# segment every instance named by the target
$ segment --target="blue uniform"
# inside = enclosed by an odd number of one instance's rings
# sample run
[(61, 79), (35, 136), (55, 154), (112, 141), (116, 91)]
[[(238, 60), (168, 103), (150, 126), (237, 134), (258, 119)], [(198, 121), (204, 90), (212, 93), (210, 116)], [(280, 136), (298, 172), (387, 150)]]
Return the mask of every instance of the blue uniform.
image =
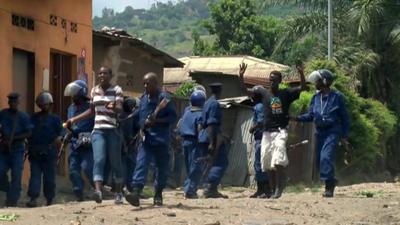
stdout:
[[(92, 147), (90, 143), (82, 143), (82, 138), (79, 137), (80, 134), (90, 134), (92, 132), (94, 125), (94, 116), (92, 118), (80, 121), (76, 123), (72, 126), (72, 130), (73, 136), (70, 143), (70, 150), (68, 159), (69, 165), (69, 177), (71, 182), (73, 186), (73, 191), (76, 193), (80, 193), (83, 191), (84, 183), (81, 175), (81, 171), (83, 171), (91, 183), (93, 180), (93, 152)], [(86, 111), (90, 106), (90, 102), (86, 102), (80, 105), (71, 104), (68, 108), (68, 119), (76, 116)], [(91, 135), (84, 135), (89, 136)]]
[[(0, 177), (4, 177), (9, 170), (11, 170), (11, 182), (9, 188), (7, 192), (7, 201), (16, 203), (20, 198), (22, 173), (23, 171), (23, 160), (24, 156), (25, 146), (24, 140), (14, 140), (12, 144), (11, 143), (11, 148), (7, 150), (5, 146), (0, 146)], [(0, 116), (1, 132), (3, 136), (9, 139), (14, 129), (14, 137), (31, 131), (32, 127), (29, 118), (27, 114), (19, 111), (15, 113), (11, 112), (8, 108), (0, 112)]]
[[(254, 163), (255, 177), (257, 182), (264, 182), (268, 180), (268, 176), (267, 173), (262, 171), (261, 164), (261, 142), (264, 129), (262, 128), (257, 128), (254, 132), (254, 141), (255, 141), (254, 145), (255, 153), (255, 159)], [(263, 124), (264, 120), (264, 106), (262, 103), (258, 103), (254, 106), (253, 111), (254, 111), (253, 118), (253, 125), (259, 124)]]
[(123, 113), (120, 118), (124, 121), (120, 125), (120, 127), (123, 139), (122, 152), (122, 156), (123, 170), (125, 185), (129, 188), (132, 181), (132, 175), (134, 171), (136, 164), (137, 150), (135, 144), (138, 133), (140, 129), (139, 122), (139, 113), (137, 109), (133, 114)]
[[(213, 94), (206, 102), (203, 108), (202, 119), (202, 129), (199, 134), (199, 147), (201, 147), (204, 154), (208, 154), (208, 145), (210, 144), (210, 140), (208, 138), (207, 129), (209, 126), (213, 126), (215, 135), (221, 133), (222, 113), (219, 103)], [(224, 144), (221, 144), (218, 150), (218, 154), (215, 159), (214, 163), (208, 174), (207, 183), (214, 187), (218, 186), (221, 181), (225, 171), (228, 165), (228, 160), (226, 147)]]
[[(176, 122), (177, 115), (173, 102), (169, 102), (166, 107), (159, 112), (156, 119), (165, 119), (166, 123), (157, 123), (152, 127), (144, 130), (144, 139), (139, 147), (135, 170), (132, 180), (132, 187), (137, 188), (141, 190), (145, 184), (149, 166), (153, 159), (156, 167), (155, 175), (156, 173), (156, 178), (154, 184), (155, 191), (160, 191), (165, 188), (168, 175), (169, 156), (170, 132), (171, 125)], [(140, 99), (139, 114), (139, 124), (142, 128), (149, 115), (153, 113), (163, 98), (170, 98), (165, 92), (159, 92), (154, 98), (150, 98), (148, 94), (145, 93)]]
[(29, 139), (29, 156), (31, 175), (29, 183), (28, 196), (34, 199), (40, 196), (42, 175), (43, 177), (43, 191), (47, 200), (51, 200), (55, 197), (56, 179), (56, 166), (57, 150), (54, 143), (57, 137), (61, 136), (62, 128), (62, 123), (60, 117), (54, 114), (43, 115), (39, 112), (32, 115), (31, 118), (31, 122), (33, 126), (32, 135)]
[(333, 181), (335, 178), (335, 164), (336, 148), (340, 138), (343, 137), (347, 137), (349, 132), (349, 119), (345, 104), (343, 95), (336, 91), (330, 91), (327, 95), (323, 96), (319, 93), (315, 94), (312, 99), (308, 112), (298, 117), (297, 120), (301, 122), (314, 122), (316, 126), (317, 154), (317, 165), (320, 171), (320, 179), (324, 181)]
[(184, 156), (186, 169), (186, 177), (184, 185), (184, 191), (186, 195), (196, 195), (198, 185), (201, 178), (202, 172), (202, 163), (198, 159), (203, 156), (203, 149), (198, 147), (198, 128), (201, 123), (202, 109), (198, 108), (187, 107), (183, 115), (180, 125), (179, 130), (179, 134), (182, 138), (182, 148), (184, 152)]

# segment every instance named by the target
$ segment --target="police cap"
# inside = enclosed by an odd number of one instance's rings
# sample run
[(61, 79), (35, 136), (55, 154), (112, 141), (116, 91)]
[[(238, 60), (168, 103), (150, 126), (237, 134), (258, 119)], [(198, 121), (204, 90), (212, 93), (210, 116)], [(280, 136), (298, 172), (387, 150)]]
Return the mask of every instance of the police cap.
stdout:
[(19, 93), (15, 92), (12, 92), (7, 95), (7, 96), (9, 100), (18, 100), (20, 96)]

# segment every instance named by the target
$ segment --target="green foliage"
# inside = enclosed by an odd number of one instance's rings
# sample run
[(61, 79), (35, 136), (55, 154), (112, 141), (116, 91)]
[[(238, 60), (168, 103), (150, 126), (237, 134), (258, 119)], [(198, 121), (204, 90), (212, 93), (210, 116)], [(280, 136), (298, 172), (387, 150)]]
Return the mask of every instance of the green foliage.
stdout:
[(185, 97), (190, 97), (191, 93), (192, 93), (195, 86), (198, 85), (197, 83), (193, 82), (186, 82), (182, 84), (181, 84), (179, 88), (176, 90), (175, 94), (176, 96)]
[(299, 99), (298, 99), (291, 104), (290, 109), (290, 114), (294, 115), (298, 115), (302, 113), (307, 111), (313, 95), (314, 95), (314, 93), (310, 91), (305, 91), (301, 93)]
[(211, 35), (216, 36), (216, 40), (208, 46), (200, 39), (198, 35), (193, 35), (194, 43), (194, 53), (201, 55), (250, 55), (261, 58), (266, 58), (272, 54), (272, 50), (277, 40), (278, 35), (282, 29), (281, 21), (274, 17), (268, 17), (257, 15), (256, 1), (252, 0), (222, 0), (210, 6), (211, 18), (207, 20), (203, 23), (203, 27), (206, 28)]

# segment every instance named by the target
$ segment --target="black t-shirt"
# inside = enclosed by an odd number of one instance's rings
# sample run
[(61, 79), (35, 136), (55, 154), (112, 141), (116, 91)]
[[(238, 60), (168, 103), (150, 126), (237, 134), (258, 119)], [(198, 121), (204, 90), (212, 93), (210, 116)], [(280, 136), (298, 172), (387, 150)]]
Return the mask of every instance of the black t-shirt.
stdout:
[(299, 98), (301, 90), (300, 88), (291, 88), (287, 89), (279, 90), (276, 95), (271, 95), (268, 101), (263, 103), (270, 107), (265, 107), (264, 127), (267, 132), (270, 129), (282, 128), (286, 128), (289, 123), (289, 110), (290, 104), (294, 101)]

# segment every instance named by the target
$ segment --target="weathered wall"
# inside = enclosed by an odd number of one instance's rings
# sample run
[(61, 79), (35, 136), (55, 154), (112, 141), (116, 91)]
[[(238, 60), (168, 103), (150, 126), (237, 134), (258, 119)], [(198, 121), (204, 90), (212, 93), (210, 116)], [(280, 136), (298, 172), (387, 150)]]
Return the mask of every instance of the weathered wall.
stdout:
[(144, 91), (142, 81), (144, 75), (149, 72), (155, 72), (159, 77), (160, 86), (162, 84), (163, 76), (163, 63), (150, 55), (149, 53), (133, 47), (126, 43), (117, 41), (112, 41), (106, 38), (94, 36), (93, 41), (94, 41), (93, 58), (93, 70), (97, 72), (102, 66), (111, 67), (114, 75), (113, 82), (121, 86), (124, 92), (124, 94), (137, 97), (142, 95), (143, 91)]
[[(50, 70), (50, 52), (53, 51), (69, 55), (73, 57), (72, 79), (77, 79), (77, 58), (80, 57), (82, 50), (86, 50), (85, 67), (85, 71), (89, 76), (89, 84), (91, 83), (92, 59), (92, 0), (42, 0), (38, 1), (26, 0), (17, 0), (13, 1), (5, 0), (0, 0), (0, 66), (1, 70), (0, 81), (0, 108), (7, 108), (7, 94), (15, 89), (19, 86), (21, 81), (13, 79), (13, 49), (15, 48), (30, 52), (34, 54), (34, 89), (33, 91), (35, 96), (42, 91), (43, 73), (45, 69)], [(12, 14), (28, 17), (34, 20), (34, 31), (25, 28), (12, 25)], [(25, 163), (23, 182), (27, 184), (29, 176), (29, 164)], [(58, 17), (57, 26), (50, 25), (50, 14)], [(77, 23), (77, 32), (71, 32), (71, 23)], [(66, 19), (66, 29), (61, 28), (61, 18)], [(21, 101), (26, 101), (26, 96), (23, 96)]]
[[(16, 84), (12, 82), (13, 47), (34, 53), (35, 57), (35, 94), (39, 93), (42, 88), (42, 75), (44, 69), (49, 69), (50, 63), (50, 51), (54, 50), (79, 57), (83, 48), (86, 52), (86, 61), (85, 70), (90, 76), (92, 69), (92, 24), (91, 20), (92, 14), (92, 0), (58, 0), (60, 1), (46, 0), (37, 1), (25, 0), (10, 1), (8, 0), (0, 0), (0, 52), (1, 56), (0, 65), (1, 70), (0, 83), (0, 108), (6, 107), (7, 100), (5, 97), (13, 88)], [(11, 13), (32, 18), (35, 22), (35, 30), (31, 31), (24, 28), (13, 26), (11, 22)], [(58, 16), (58, 26), (50, 25), (50, 14)], [(70, 32), (70, 22), (78, 23), (77, 28), (77, 33)], [(61, 18), (67, 19), (67, 29), (61, 29)], [(77, 68), (72, 70), (74, 73), (72, 78), (76, 78)]]
[(208, 95), (210, 92), (208, 85), (216, 82), (223, 83), (222, 93), (221, 94), (221, 98), (230, 98), (239, 96), (243, 96), (243, 92), (242, 92), (239, 79), (237, 76), (227, 75), (208, 74), (204, 74), (192, 73), (191, 76), (193, 80), (202, 85), (206, 88)]

